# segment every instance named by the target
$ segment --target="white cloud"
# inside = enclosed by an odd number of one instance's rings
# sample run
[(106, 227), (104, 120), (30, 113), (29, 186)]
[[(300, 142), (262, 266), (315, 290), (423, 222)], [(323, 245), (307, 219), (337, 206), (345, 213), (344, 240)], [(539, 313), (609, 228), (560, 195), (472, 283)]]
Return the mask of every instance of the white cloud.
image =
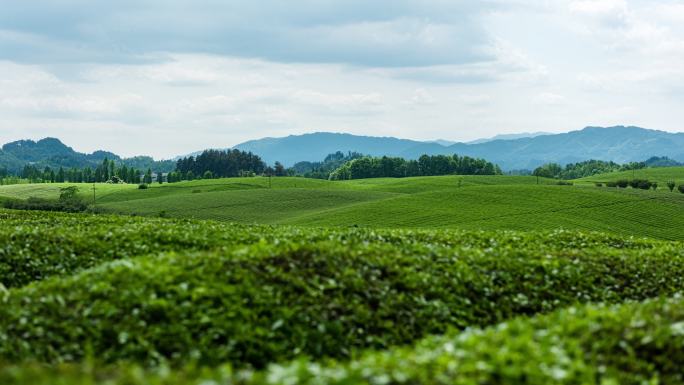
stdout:
[(535, 102), (542, 105), (553, 106), (557, 106), (563, 104), (565, 101), (565, 97), (561, 95), (555, 93), (549, 92), (543, 92), (539, 94), (534, 98)]
[(49, 2), (18, 2), (3, 4), (0, 20), (0, 90), (0, 142), (56, 135), (80, 150), (108, 149), (128, 156), (142, 153), (168, 157), (208, 147), (226, 147), (252, 138), (318, 131), (340, 131), (369, 135), (390, 135), (421, 139), (469, 140), (504, 133), (577, 129), (589, 124), (639, 124), (667, 130), (681, 130), (684, 77), (684, 3), (672, 0), (442, 1), (315, 1), (289, 2), (201, 1), (190, 6), (189, 1), (125, 0), (95, 6), (87, 0), (57, 0)]

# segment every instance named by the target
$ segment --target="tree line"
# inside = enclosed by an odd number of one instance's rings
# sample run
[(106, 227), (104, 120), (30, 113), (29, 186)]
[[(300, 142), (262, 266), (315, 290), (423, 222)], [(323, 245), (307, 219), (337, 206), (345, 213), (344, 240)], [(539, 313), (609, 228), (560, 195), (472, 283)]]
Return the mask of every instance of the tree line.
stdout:
[(36, 165), (25, 165), (20, 176), (31, 183), (62, 183), (66, 182), (75, 183), (104, 183), (108, 182), (117, 183), (121, 182), (130, 183), (140, 183), (144, 176), (151, 173), (150, 168), (146, 172), (133, 168), (121, 164), (117, 165), (114, 160), (108, 160), (106, 157), (97, 167), (93, 168), (89, 167), (81, 168), (64, 168), (54, 169), (47, 166), (41, 170)]
[[(267, 171), (267, 167), (260, 157), (250, 152), (246, 152), (238, 150), (218, 151), (220, 150), (206, 150), (199, 155), (182, 158), (177, 161), (173, 179), (184, 180), (190, 180), (198, 178), (206, 178), (233, 177), (257, 175), (263, 174)], [(285, 169), (280, 165), (283, 171)]]
[(288, 174), (302, 176), (306, 178), (321, 179), (329, 179), (331, 173), (348, 161), (364, 157), (363, 154), (356, 152), (347, 152), (346, 154), (340, 151), (337, 151), (326, 156), (322, 162), (316, 162), (304, 161), (296, 163), (292, 168), (288, 169)]
[(617, 171), (625, 171), (642, 169), (647, 167), (646, 162), (632, 162), (625, 164), (619, 164), (611, 161), (591, 160), (581, 162), (568, 164), (564, 167), (557, 163), (547, 163), (535, 169), (532, 174), (535, 176), (558, 179), (576, 179), (589, 176)]
[(329, 177), (330, 180), (343, 180), (384, 177), (392, 177), (399, 178), (403, 177), (449, 175), (455, 174), (460, 175), (497, 175), (502, 174), (500, 167), (483, 159), (455, 155), (451, 156), (443, 155), (423, 155), (417, 160), (408, 160), (398, 157), (362, 157), (347, 162), (331, 173)]

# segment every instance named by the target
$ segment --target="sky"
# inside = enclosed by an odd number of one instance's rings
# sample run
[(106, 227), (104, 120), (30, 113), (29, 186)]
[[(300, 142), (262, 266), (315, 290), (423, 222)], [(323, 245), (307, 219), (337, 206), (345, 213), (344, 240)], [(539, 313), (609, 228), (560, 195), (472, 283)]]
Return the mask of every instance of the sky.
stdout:
[(207, 148), (226, 148), (251, 139), (324, 131), (425, 140), (443, 139), (465, 141), (518, 132), (565, 132), (589, 126), (633, 125), (673, 132), (684, 132), (684, 0), (412, 0), (191, 0), (39, 0), (3, 2), (0, 14), (0, 144), (19, 139), (58, 138), (79, 151), (109, 150), (124, 156), (144, 154), (163, 159)]

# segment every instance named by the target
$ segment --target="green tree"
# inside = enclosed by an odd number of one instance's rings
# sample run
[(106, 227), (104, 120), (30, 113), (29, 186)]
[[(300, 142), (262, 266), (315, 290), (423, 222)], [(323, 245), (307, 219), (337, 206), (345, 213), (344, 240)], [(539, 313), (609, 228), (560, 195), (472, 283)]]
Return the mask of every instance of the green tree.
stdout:
[(157, 182), (160, 184), (164, 183), (163, 182), (163, 173), (161, 172), (157, 172)]
[(152, 173), (151, 169), (148, 168), (147, 172), (145, 174), (144, 179), (144, 183), (147, 184), (151, 184), (152, 182)]
[(60, 193), (59, 200), (62, 201), (70, 201), (76, 198), (78, 191), (79, 190), (77, 186), (68, 186), (70, 187), (60, 188)]
[(274, 168), (274, 172), (275, 176), (279, 177), (286, 176), (287, 174), (285, 168), (280, 162), (276, 161), (275, 164)]
[(63, 168), (61, 167), (60, 167), (56, 176), (56, 182), (60, 183), (64, 183), (65, 181), (65, 173)]

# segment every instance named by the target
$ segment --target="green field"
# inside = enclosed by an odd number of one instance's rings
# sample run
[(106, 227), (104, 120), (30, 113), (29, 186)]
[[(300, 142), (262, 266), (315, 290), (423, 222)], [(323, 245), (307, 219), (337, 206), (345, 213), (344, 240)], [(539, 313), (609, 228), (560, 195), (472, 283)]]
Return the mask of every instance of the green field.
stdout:
[[(482, 384), (684, 384), (684, 220), (684, 194), (677, 192), (596, 187), (593, 181), (623, 178), (619, 173), (583, 179), (570, 186), (532, 177), (496, 176), (456, 176), (358, 180), (338, 182), (297, 178), (246, 178), (203, 180), (150, 186), (146, 191), (131, 185), (95, 185), (95, 213), (72, 214), (0, 209), (0, 384), (35, 385), (119, 385)], [(0, 186), (0, 199), (57, 198), (65, 184)], [(674, 177), (681, 169), (648, 169), (637, 177), (655, 180)], [(82, 199), (93, 200), (93, 185), (79, 185)]]
[[(337, 182), (297, 178), (243, 178), (194, 181), (150, 186), (146, 191), (127, 185), (96, 185), (95, 196), (97, 207), (111, 213), (215, 220), (251, 224), (284, 224), (306, 226), (353, 226), (395, 228), (427, 228), (541, 230), (559, 228), (604, 231), (665, 239), (684, 240), (684, 215), (684, 194), (672, 193), (661, 187), (658, 191), (644, 191), (631, 189), (598, 188), (582, 179), (576, 186), (558, 186), (551, 180), (540, 180), (530, 177), (490, 176), (445, 176), (398, 179), (372, 179)], [(0, 196), (23, 198), (30, 196), (56, 197), (61, 185), (20, 185), (0, 187)], [(668, 178), (684, 170), (684, 168), (638, 170), (653, 179)], [(92, 200), (92, 185), (81, 185), (81, 194), (85, 199)], [(620, 178), (616, 172), (596, 179)]]
[(668, 181), (673, 181), (678, 184), (684, 184), (684, 167), (664, 167), (662, 168), (648, 168), (639, 170), (618, 172), (597, 175), (585, 178), (579, 179), (578, 183), (589, 182), (606, 182), (624, 179), (630, 180), (633, 179), (648, 179), (659, 183), (659, 188), (664, 189)]

